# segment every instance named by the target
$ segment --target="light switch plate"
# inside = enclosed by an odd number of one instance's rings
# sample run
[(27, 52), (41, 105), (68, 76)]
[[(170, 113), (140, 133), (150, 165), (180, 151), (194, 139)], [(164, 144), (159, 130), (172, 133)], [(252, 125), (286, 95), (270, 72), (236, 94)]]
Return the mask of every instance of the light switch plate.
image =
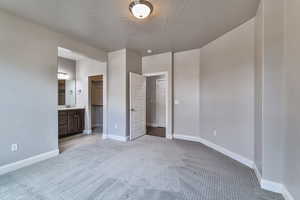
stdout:
[(18, 144), (12, 144), (11, 147), (11, 151), (14, 152), (18, 151)]

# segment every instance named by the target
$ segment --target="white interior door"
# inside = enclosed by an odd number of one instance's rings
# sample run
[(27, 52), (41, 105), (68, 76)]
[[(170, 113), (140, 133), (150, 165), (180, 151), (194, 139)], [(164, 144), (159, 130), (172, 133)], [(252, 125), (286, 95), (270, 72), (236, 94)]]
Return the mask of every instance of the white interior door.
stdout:
[(146, 77), (143, 76), (135, 73), (130, 73), (130, 140), (133, 140), (137, 138), (146, 134)]
[(166, 80), (157, 80), (156, 83), (156, 123), (158, 127), (166, 127)]

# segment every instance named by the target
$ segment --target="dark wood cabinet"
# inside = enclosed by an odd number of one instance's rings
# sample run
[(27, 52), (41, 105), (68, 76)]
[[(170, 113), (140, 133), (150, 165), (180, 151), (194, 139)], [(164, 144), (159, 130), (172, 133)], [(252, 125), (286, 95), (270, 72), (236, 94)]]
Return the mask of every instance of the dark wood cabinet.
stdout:
[(59, 137), (63, 137), (72, 135), (83, 132), (84, 128), (84, 117), (85, 111), (86, 110), (82, 109), (74, 110), (62, 110), (58, 111), (58, 121)]

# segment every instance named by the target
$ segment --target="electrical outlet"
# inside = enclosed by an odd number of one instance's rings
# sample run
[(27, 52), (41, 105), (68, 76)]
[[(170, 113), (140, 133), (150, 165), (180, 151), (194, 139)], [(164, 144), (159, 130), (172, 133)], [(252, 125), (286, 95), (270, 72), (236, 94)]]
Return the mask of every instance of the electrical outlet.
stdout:
[(18, 144), (12, 144), (11, 147), (11, 151), (14, 152), (18, 151)]
[(217, 131), (215, 129), (213, 133), (215, 137), (216, 135), (217, 137)]
[(118, 125), (116, 124), (114, 125), (115, 129), (118, 129)]

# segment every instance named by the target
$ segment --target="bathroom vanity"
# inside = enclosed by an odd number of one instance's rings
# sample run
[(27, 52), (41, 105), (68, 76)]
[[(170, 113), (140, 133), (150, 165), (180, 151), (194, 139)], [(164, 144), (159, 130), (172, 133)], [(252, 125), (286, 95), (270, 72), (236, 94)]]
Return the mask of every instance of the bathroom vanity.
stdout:
[(58, 120), (59, 138), (64, 137), (80, 133), (82, 133), (84, 129), (84, 124), (85, 118), (84, 120), (85, 113), (85, 109), (83, 108), (62, 108), (58, 109)]

